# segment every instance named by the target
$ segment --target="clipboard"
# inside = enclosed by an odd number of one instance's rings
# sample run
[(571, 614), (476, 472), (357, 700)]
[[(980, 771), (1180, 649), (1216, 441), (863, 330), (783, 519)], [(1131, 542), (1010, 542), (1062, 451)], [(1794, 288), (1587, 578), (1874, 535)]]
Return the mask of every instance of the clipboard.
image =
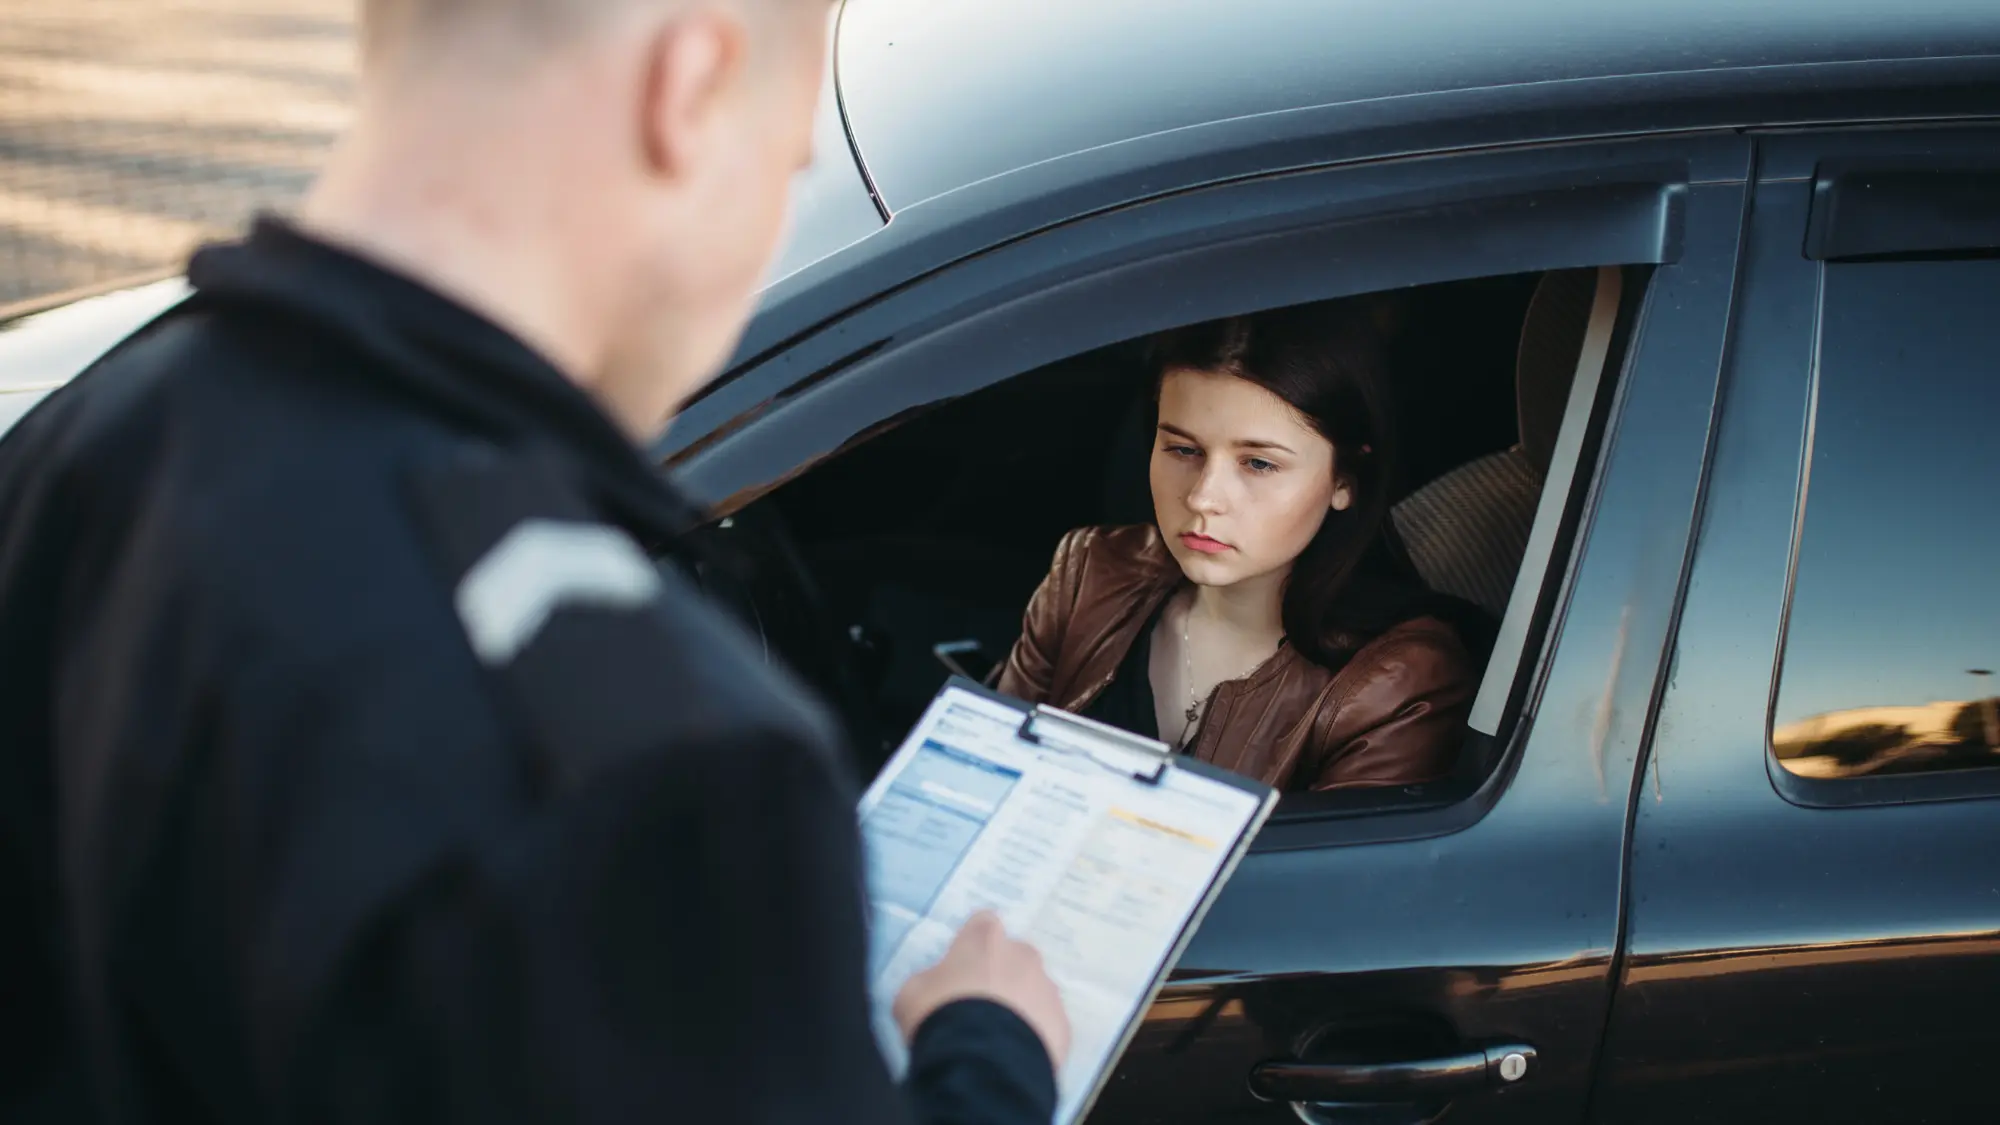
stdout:
[(1174, 755), (1166, 744), (1046, 706), (1032, 706), (962, 677), (951, 678), (863, 796), (858, 809), (867, 857), (871, 932), (869, 978), (876, 1036), (899, 1078), (908, 1060), (889, 1008), (907, 977), (935, 963), (966, 918), (980, 909), (997, 910), (1011, 935), (1035, 943), (1064, 998), (1073, 1028), (1073, 1050), (1058, 1079), (1059, 1102), (1053, 1125), (1074, 1125), (1087, 1115), (1172, 968), (1277, 802), (1275, 789), (1205, 763)]

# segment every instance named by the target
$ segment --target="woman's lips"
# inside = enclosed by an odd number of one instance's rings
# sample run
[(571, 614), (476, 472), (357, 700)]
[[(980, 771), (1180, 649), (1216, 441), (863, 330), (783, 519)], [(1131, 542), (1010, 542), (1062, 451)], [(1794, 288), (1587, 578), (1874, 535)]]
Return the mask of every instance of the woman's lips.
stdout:
[(1191, 550), (1208, 554), (1216, 554), (1232, 549), (1230, 545), (1206, 536), (1193, 533), (1184, 533), (1179, 537), (1184, 546)]

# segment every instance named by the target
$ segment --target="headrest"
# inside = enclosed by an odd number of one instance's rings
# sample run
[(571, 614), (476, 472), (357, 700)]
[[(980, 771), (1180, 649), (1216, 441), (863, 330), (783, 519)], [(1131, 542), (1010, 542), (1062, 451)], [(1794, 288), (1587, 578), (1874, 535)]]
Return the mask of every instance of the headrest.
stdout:
[(1547, 476), (1588, 329), (1600, 273), (1595, 267), (1549, 272), (1539, 282), (1526, 312), (1517, 351), (1516, 374), (1517, 418), (1522, 449), (1539, 480)]
[(1476, 459), (1425, 485), (1391, 509), (1391, 520), (1411, 563), (1428, 588), (1476, 604), (1497, 619), (1505, 612), (1535, 516), (1542, 480), (1517, 447)]

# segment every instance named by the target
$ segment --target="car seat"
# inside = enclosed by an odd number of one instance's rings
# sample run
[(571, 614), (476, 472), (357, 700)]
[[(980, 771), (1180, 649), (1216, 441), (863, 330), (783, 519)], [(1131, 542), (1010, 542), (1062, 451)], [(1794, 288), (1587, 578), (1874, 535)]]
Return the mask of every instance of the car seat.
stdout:
[(1391, 508), (1390, 519), (1404, 555), (1431, 589), (1464, 599), (1499, 617), (1505, 612), (1526, 547), (1588, 331), (1599, 282), (1599, 269), (1590, 268), (1548, 272), (1537, 285), (1523, 322), (1516, 357), (1516, 401), (1519, 441), (1513, 447), (1470, 461), (1418, 489)]

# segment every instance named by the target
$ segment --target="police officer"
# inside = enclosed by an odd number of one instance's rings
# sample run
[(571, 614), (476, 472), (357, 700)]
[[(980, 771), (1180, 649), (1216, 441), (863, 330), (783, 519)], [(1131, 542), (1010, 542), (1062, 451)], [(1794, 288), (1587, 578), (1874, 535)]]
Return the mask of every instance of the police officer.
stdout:
[(199, 252), (188, 270), (196, 295), (55, 395), (0, 444), (0, 827), (0, 1021), (8, 1036), (0, 1119), (107, 1122), (1047, 1122), (1069, 1030), (1035, 953), (983, 917), (895, 1005), (912, 1060), (905, 1086), (893, 1085), (870, 1032), (855, 804), (828, 718), (655, 555), (671, 552), (693, 517), (638, 450), (731, 350), (781, 226), (788, 178), (806, 158), (828, 22), (825, 0), (366, 0), (358, 119), (294, 222), (260, 221), (244, 242)]

